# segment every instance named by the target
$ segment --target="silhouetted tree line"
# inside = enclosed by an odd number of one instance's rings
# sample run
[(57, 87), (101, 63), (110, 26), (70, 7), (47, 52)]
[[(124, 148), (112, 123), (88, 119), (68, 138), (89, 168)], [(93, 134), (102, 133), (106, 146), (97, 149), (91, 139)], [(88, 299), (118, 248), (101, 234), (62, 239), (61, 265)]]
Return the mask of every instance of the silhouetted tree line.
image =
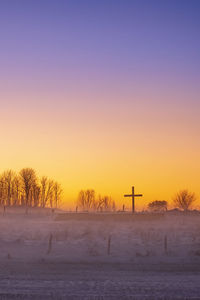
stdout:
[(115, 203), (112, 199), (112, 198), (106, 195), (104, 196), (98, 195), (98, 197), (96, 197), (96, 194), (94, 190), (92, 189), (88, 189), (86, 190), (81, 190), (79, 193), (77, 201), (77, 205), (78, 209), (85, 211), (115, 211), (116, 205), (115, 207)]
[(62, 191), (60, 184), (55, 181), (44, 176), (42, 178), (38, 178), (34, 169), (30, 168), (23, 168), (18, 174), (10, 170), (4, 171), (0, 176), (0, 205), (7, 206), (12, 206), (41, 207), (45, 208), (46, 207), (57, 208), (60, 202), (61, 195)]
[[(196, 200), (196, 194), (185, 189), (178, 192), (173, 198), (173, 203), (174, 207), (184, 211), (187, 211), (191, 209), (192, 207), (192, 206)], [(156, 212), (166, 211), (167, 210), (168, 202), (163, 200), (163, 201), (156, 200), (148, 204), (148, 210)]]

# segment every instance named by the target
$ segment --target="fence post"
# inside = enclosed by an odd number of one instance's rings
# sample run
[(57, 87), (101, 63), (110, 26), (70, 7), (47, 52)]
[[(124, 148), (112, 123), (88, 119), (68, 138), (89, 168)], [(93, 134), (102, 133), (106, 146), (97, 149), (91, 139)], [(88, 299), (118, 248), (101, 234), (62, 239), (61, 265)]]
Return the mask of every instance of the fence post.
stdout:
[(165, 235), (164, 240), (164, 249), (166, 255), (168, 251), (168, 244), (167, 235)]
[(107, 249), (107, 254), (110, 255), (111, 245), (111, 236), (110, 234), (108, 238)]
[(48, 245), (47, 255), (48, 253), (49, 255), (52, 249), (52, 242), (53, 236), (54, 235), (50, 234)]

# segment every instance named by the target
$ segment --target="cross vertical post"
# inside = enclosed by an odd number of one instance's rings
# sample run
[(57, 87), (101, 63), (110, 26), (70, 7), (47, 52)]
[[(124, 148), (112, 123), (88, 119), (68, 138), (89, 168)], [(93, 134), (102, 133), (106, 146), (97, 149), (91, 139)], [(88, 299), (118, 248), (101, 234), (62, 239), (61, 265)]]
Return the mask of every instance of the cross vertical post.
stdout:
[(134, 190), (134, 186), (132, 186), (132, 213), (134, 213), (135, 209), (135, 197)]

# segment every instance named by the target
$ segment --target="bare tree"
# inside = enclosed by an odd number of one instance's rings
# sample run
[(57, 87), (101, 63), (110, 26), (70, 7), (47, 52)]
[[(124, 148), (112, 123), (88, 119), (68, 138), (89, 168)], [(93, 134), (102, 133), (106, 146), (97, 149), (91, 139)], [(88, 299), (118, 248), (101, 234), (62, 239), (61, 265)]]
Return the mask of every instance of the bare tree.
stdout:
[(196, 198), (195, 194), (190, 192), (187, 190), (183, 190), (179, 192), (178, 192), (174, 198), (173, 201), (175, 206), (185, 211), (189, 210), (189, 209), (192, 205), (195, 202)]
[(22, 183), (22, 190), (24, 191), (25, 197), (25, 205), (27, 206), (32, 204), (30, 200), (31, 192), (31, 190), (33, 186), (36, 182), (36, 175), (35, 170), (34, 170), (31, 168), (25, 168), (20, 171), (20, 175)]
[(77, 205), (84, 210), (90, 211), (89, 210), (93, 209), (93, 208), (95, 204), (95, 191), (93, 189), (90, 189), (86, 190), (82, 190), (80, 191), (78, 196)]
[(52, 200), (50, 204), (51, 208), (54, 206), (56, 209), (59, 206), (61, 198), (62, 190), (60, 184), (57, 182), (55, 182), (53, 188), (53, 196)]
[(111, 211), (115, 210), (115, 203), (112, 199), (112, 198), (106, 195), (102, 197), (100, 194), (98, 198), (96, 201), (96, 210), (105, 211)]
[(89, 189), (85, 191), (86, 209), (89, 210), (94, 206), (95, 200), (95, 191), (93, 189)]
[(13, 190), (12, 192), (13, 196), (13, 203), (11, 203), (15, 206), (16, 205), (20, 205), (21, 203), (20, 204), (21, 188), (21, 184), (20, 179), (18, 175), (16, 175), (13, 180), (13, 186), (12, 184)]
[(51, 203), (53, 198), (54, 186), (55, 184), (53, 180), (46, 178), (48, 177), (43, 176), (41, 179), (41, 205), (43, 208), (47, 206), (49, 204), (51, 207)]
[(3, 181), (4, 187), (4, 196), (6, 201), (7, 202), (3, 204), (6, 204), (7, 206), (11, 206), (12, 202), (12, 198), (13, 194), (12, 195), (13, 189), (13, 183), (15, 175), (15, 174), (12, 170), (8, 170), (4, 172), (1, 179)]
[(40, 197), (41, 187), (36, 183), (34, 183), (31, 190), (32, 206), (37, 207), (39, 206), (40, 201)]
[(49, 179), (47, 183), (47, 188), (45, 200), (43, 208), (44, 207), (48, 204), (49, 201), (50, 203), (50, 198), (51, 200), (53, 195), (54, 181), (50, 179)]
[(41, 179), (40, 184), (41, 182), (41, 206), (43, 207), (45, 206), (45, 202), (46, 194), (47, 184), (48, 178), (45, 176), (44, 175)]
[(0, 176), (0, 204), (3, 205), (4, 205), (5, 201), (5, 191), (4, 186), (5, 184), (2, 176)]

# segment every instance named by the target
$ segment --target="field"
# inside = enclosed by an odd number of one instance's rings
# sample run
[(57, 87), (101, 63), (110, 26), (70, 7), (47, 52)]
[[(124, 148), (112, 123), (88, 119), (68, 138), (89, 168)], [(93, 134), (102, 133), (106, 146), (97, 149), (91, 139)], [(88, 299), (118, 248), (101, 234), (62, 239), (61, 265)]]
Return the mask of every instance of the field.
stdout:
[(141, 215), (117, 214), (56, 213), (52, 214), (50, 210), (30, 210), (27, 215), (21, 208), (0, 213), (0, 299), (200, 299), (200, 218), (199, 214), (189, 214)]

